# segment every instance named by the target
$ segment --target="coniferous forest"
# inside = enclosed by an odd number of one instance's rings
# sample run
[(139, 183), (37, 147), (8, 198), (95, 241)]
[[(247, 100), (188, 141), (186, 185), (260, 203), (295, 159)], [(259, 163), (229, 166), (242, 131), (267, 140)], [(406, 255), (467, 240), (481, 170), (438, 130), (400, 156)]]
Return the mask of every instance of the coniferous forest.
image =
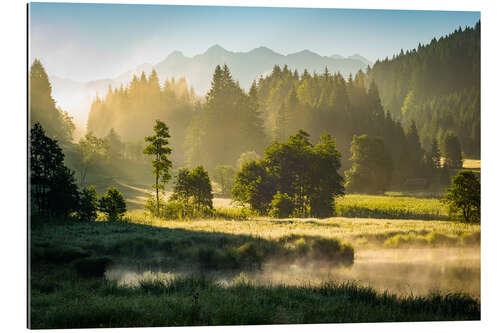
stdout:
[(128, 87), (110, 89), (104, 98), (96, 97), (92, 105), (87, 126), (88, 131), (99, 137), (104, 137), (112, 131), (118, 134), (125, 145), (121, 154), (134, 158), (126, 149), (133, 151), (133, 145), (146, 136), (156, 118), (168, 123), (172, 134), (173, 160), (176, 165), (193, 167), (202, 164), (212, 172), (217, 165), (235, 165), (242, 153), (254, 151), (261, 155), (265, 147), (274, 140), (283, 141), (301, 129), (311, 134), (312, 142), (317, 142), (324, 131), (332, 135), (342, 156), (342, 171), (352, 167), (351, 144), (354, 135), (365, 135), (382, 138), (392, 162), (391, 186), (397, 188), (411, 178), (433, 178), (432, 150), (434, 140), (440, 152), (445, 151), (445, 136), (457, 136), (464, 158), (478, 158), (480, 153), (480, 65), (480, 22), (473, 28), (459, 29), (449, 35), (382, 61), (377, 61), (373, 66), (344, 78), (340, 73), (330, 73), (327, 67), (322, 73), (298, 72), (285, 66), (275, 66), (270, 74), (254, 82), (246, 93), (231, 75), (230, 68), (223, 64), (215, 68), (210, 89), (206, 96), (196, 96), (183, 79), (168, 79), (160, 83), (156, 71), (133, 78)]

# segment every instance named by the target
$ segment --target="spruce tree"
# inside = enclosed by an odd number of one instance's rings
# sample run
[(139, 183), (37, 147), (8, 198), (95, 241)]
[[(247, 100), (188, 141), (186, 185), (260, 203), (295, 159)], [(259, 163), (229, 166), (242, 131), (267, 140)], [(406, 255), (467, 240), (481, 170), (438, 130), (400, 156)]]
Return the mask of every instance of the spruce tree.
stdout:
[(168, 147), (170, 135), (169, 130), (165, 123), (159, 120), (156, 120), (153, 130), (154, 130), (154, 135), (145, 137), (146, 144), (148, 145), (144, 148), (143, 153), (152, 157), (153, 174), (155, 175), (155, 184), (152, 186), (156, 193), (157, 216), (160, 214), (160, 204), (159, 191), (165, 189), (165, 184), (171, 179), (170, 170), (172, 167), (172, 163), (169, 157), (172, 151), (170, 147)]

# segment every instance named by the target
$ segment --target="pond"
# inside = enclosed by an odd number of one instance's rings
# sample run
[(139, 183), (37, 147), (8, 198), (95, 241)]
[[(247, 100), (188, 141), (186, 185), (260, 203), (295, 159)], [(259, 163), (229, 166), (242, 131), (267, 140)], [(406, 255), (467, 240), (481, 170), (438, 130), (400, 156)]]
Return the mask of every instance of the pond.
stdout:
[[(480, 247), (475, 248), (442, 248), (420, 249), (383, 249), (357, 250), (354, 263), (351, 267), (332, 266), (324, 262), (312, 262), (289, 265), (280, 263), (278, 259), (270, 261), (263, 265), (261, 270), (241, 273), (240, 271), (222, 272), (203, 272), (218, 282), (229, 285), (240, 278), (259, 284), (314, 285), (326, 281), (347, 282), (355, 282), (361, 285), (369, 286), (380, 292), (386, 291), (404, 296), (411, 295), (425, 296), (434, 291), (438, 291), (443, 294), (460, 292), (480, 299)], [(163, 280), (185, 275), (202, 273), (198, 271), (172, 270), (165, 268), (135, 268), (115, 266), (106, 272), (106, 277), (123, 285), (137, 285), (141, 279), (158, 279)]]

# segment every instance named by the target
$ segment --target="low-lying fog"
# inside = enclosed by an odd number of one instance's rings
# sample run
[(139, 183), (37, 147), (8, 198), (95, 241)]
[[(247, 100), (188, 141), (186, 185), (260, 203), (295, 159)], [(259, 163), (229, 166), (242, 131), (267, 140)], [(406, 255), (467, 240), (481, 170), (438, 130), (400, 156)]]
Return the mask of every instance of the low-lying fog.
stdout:
[[(213, 277), (216, 281), (226, 284), (230, 284), (239, 279), (243, 278), (258, 284), (283, 284), (292, 285), (317, 284), (330, 279), (339, 282), (354, 281), (362, 285), (370, 286), (381, 292), (387, 291), (401, 295), (425, 295), (438, 290), (443, 294), (455, 292), (465, 293), (473, 297), (480, 298), (480, 248), (434, 248), (432, 249), (392, 249), (358, 250), (356, 254), (354, 264), (350, 267), (335, 267), (322, 263), (312, 263), (296, 265), (285, 265), (276, 260), (267, 262), (261, 270), (243, 273), (237, 272), (214, 272), (205, 274)], [(176, 276), (193, 273), (189, 273), (170, 270), (166, 267), (158, 270), (118, 267), (113, 267), (105, 274), (109, 280), (115, 280), (122, 284), (134, 286), (142, 279), (168, 279)]]

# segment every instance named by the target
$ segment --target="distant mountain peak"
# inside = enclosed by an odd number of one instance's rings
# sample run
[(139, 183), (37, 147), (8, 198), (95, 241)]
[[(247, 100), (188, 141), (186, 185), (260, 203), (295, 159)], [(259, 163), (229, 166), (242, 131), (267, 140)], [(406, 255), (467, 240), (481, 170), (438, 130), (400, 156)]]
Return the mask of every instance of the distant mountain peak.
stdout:
[(229, 52), (218, 44), (216, 44), (207, 49), (208, 50), (204, 53), (206, 54), (210, 53), (210, 54), (227, 53)]
[(276, 53), (275, 51), (269, 48), (264, 46), (260, 46), (260, 47), (254, 49), (249, 52), (251, 52), (255, 51), (264, 52), (269, 52)]
[(282, 56), (282, 55), (269, 48), (264, 46), (259, 46), (261, 47), (255, 48), (246, 53), (250, 55), (270, 56)]
[(175, 58), (185, 58), (184, 54), (180, 51), (179, 50), (175, 50), (169, 54), (168, 57)]
[(330, 58), (339, 60), (344, 59), (346, 58), (341, 55), (337, 54), (334, 54), (330, 56)]
[(347, 58), (350, 59), (357, 60), (362, 62), (367, 65), (372, 65), (372, 62), (366, 58), (358, 54), (354, 54)]
[(311, 51), (307, 49), (305, 49), (296, 53), (297, 54), (312, 55), (318, 55), (318, 54)]

